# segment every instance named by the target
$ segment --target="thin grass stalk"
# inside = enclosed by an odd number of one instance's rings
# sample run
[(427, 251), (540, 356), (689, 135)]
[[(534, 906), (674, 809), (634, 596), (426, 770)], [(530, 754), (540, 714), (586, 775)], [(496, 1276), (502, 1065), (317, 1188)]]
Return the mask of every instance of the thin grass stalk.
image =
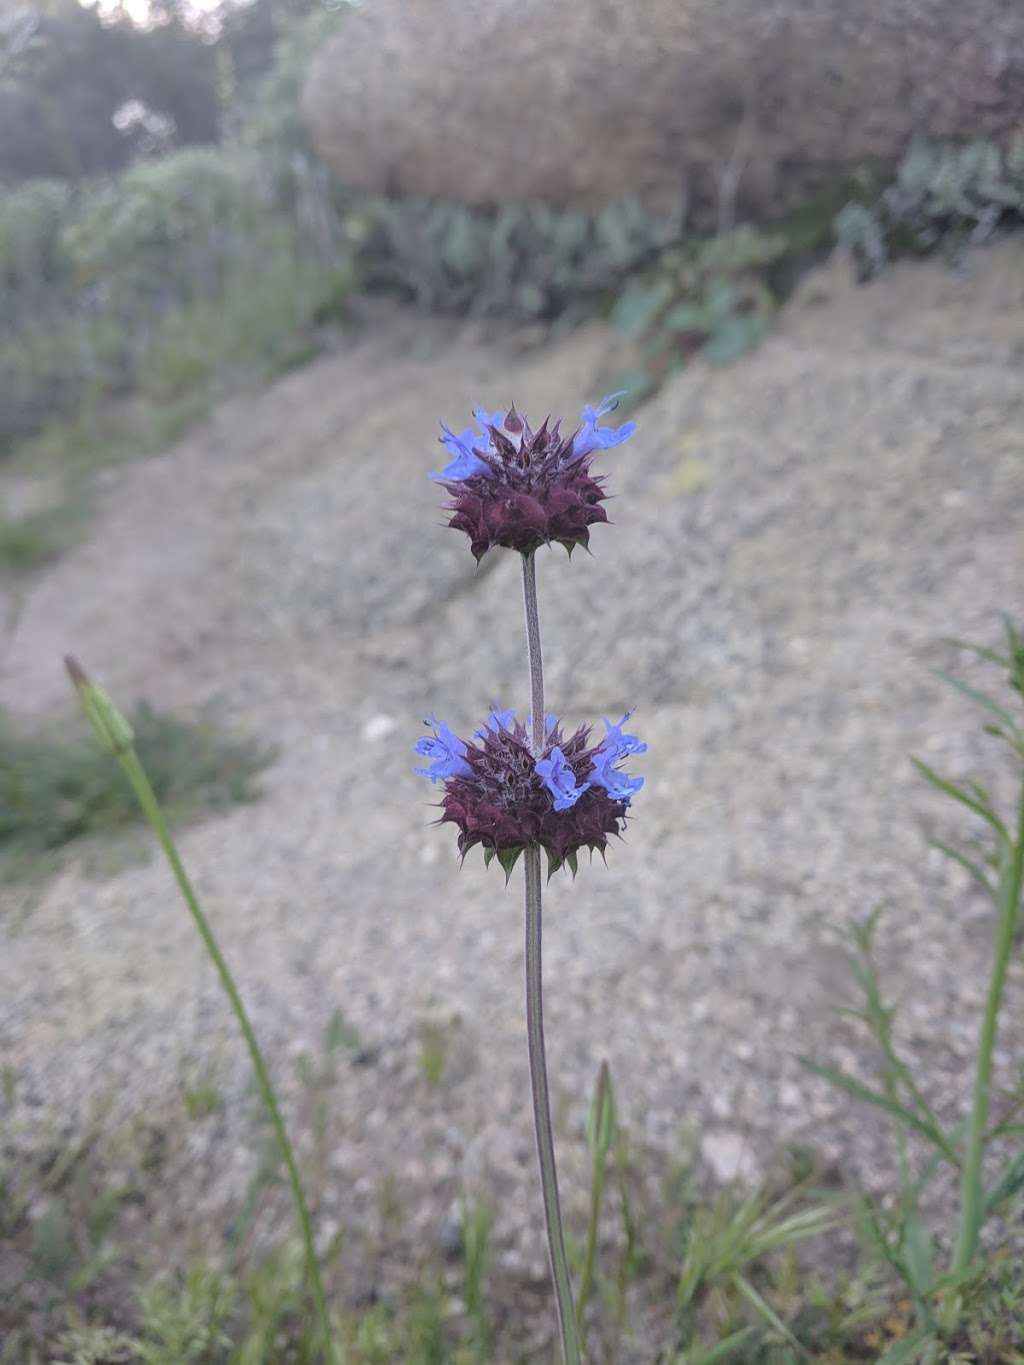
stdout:
[(144, 813), (160, 842), (176, 882), (224, 988), (248, 1048), (262, 1100), (270, 1118), (287, 1172), (301, 1229), (307, 1267), (328, 1361), (337, 1365), (338, 1357), (333, 1341), (325, 1293), (314, 1243), (311, 1219), (293, 1149), (286, 1129), (273, 1085), (253, 1028), (230, 970), (188, 878), (160, 806), (134, 748), (117, 756)]
[(999, 927), (996, 950), (980, 1035), (976, 1076), (967, 1150), (962, 1176), (960, 1222), (952, 1269), (955, 1275), (965, 1272), (973, 1259), (984, 1214), (983, 1169), (989, 1114), (993, 1057), (997, 1027), (1008, 967), (1017, 929), (1024, 873), (1024, 785), (1019, 800), (1016, 840), (1008, 850), (1008, 859), (1000, 880)]
[[(539, 846), (531, 845), (524, 852), (526, 925), (525, 932), (526, 1001), (528, 1050), (535, 1131), (550, 1262), (563, 1355), (564, 1365), (581, 1365), (582, 1359), (560, 1208), (548, 1086), (543, 1025), (542, 967), (542, 875)], [(534, 554), (523, 555), (523, 589), (531, 690), (532, 720), (532, 746), (535, 756), (542, 752), (545, 732), (543, 672)]]
[(593, 1285), (600, 1217), (603, 1202), (606, 1160), (602, 1153), (594, 1157), (592, 1175), (591, 1198), (583, 1267), (581, 1276), (576, 1316), (578, 1328), (582, 1342), (586, 1340), (584, 1318)]
[(134, 748), (132, 729), (104, 692), (92, 684), (76, 662), (70, 658), (65, 662), (79, 699), (101, 743), (115, 757), (126, 775), (145, 817), (158, 838), (174, 878), (208, 954), (216, 970), (247, 1045), (262, 1100), (272, 1124), (291, 1187), (303, 1239), (306, 1264), (329, 1365), (341, 1365), (333, 1338), (323, 1284), (314, 1244), (312, 1224), (296, 1160), (270, 1076), (250, 1020), (230, 970), (186, 872), (155, 793)]

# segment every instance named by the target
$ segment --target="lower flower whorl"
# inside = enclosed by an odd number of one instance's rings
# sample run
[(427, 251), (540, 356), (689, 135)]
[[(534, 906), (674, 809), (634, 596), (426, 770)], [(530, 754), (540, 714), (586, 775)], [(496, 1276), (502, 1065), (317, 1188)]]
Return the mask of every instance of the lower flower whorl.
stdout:
[[(436, 760), (420, 773), (445, 784), (439, 823), (454, 823), (458, 829), (458, 847), (463, 856), (475, 845), (483, 846), (486, 863), (497, 857), (508, 876), (521, 853), (531, 845), (545, 849), (551, 873), (566, 863), (575, 874), (579, 850), (584, 848), (604, 854), (610, 836), (621, 835), (632, 795), (642, 786), (642, 779), (629, 778), (612, 765), (624, 752), (641, 752), (647, 747), (606, 722), (609, 732), (602, 744), (590, 745), (590, 727), (582, 726), (565, 739), (555, 716), (546, 717), (544, 746), (539, 758), (531, 751), (527, 728), (509, 712), (494, 712), (470, 742), (460, 740), (443, 726), (435, 728), (434, 737), (422, 739), (416, 749)], [(615, 739), (616, 734), (631, 743), (624, 749)]]

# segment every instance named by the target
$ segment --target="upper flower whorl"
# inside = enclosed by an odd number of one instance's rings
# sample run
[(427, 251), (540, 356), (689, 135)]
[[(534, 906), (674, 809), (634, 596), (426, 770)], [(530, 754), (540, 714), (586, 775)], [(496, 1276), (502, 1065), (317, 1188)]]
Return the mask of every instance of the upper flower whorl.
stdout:
[(559, 422), (545, 421), (536, 432), (513, 406), (506, 414), (476, 408), (473, 413), (480, 431), (469, 428), (457, 435), (443, 425), (440, 441), (453, 456), (444, 469), (430, 475), (451, 493), (449, 527), (466, 532), (474, 557), (478, 560), (494, 545), (528, 554), (545, 544), (560, 543), (570, 552), (577, 545), (588, 546), (590, 525), (608, 520), (601, 503), (605, 500), (602, 477), (590, 474), (590, 459), (595, 452), (617, 446), (633, 435), (637, 425), (630, 421), (617, 428), (599, 427), (599, 420), (614, 410), (621, 395), (610, 395), (596, 408), (585, 406), (579, 428), (569, 437), (562, 437)]

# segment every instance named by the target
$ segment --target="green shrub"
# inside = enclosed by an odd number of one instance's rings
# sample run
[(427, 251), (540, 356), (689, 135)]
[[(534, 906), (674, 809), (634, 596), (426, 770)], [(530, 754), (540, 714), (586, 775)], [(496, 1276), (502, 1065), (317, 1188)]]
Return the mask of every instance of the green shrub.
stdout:
[(0, 285), (11, 306), (17, 306), (20, 296), (37, 294), (45, 287), (62, 282), (70, 273), (71, 263), (66, 254), (61, 232), (72, 196), (71, 188), (62, 181), (36, 180), (0, 194)]
[(57, 506), (18, 516), (10, 516), (0, 511), (0, 572), (19, 572), (35, 568), (56, 558), (73, 537), (78, 522), (80, 507), (75, 501), (70, 500)]
[(891, 256), (907, 251), (928, 252), (939, 246), (954, 253), (967, 244), (985, 240), (1003, 223), (1024, 220), (1024, 130), (1004, 148), (992, 142), (978, 141), (965, 145), (918, 140), (908, 150), (897, 171), (895, 181), (872, 202), (854, 200), (838, 213), (834, 226), (837, 239), (853, 251), (865, 276), (877, 273)]
[(80, 285), (93, 285), (109, 294), (129, 295), (133, 307), (143, 299), (158, 298), (172, 288), (191, 294), (216, 286), (241, 242), (256, 229), (265, 208), (242, 159), (218, 149), (189, 148), (153, 161), (139, 162), (117, 176), (88, 186), (78, 198), (75, 214), (63, 233), (63, 245)]
[[(139, 819), (137, 804), (118, 767), (89, 740), (19, 735), (0, 714), (0, 855), (35, 853), (57, 848), (79, 837), (124, 826)], [(268, 750), (251, 742), (223, 734), (209, 718), (191, 724), (139, 703), (131, 717), (139, 750), (161, 802), (185, 814), (253, 799), (256, 794), (254, 779), (272, 757)]]
[(32, 435), (53, 419), (108, 397), (137, 390), (174, 398), (205, 390), (220, 377), (250, 370), (263, 374), (285, 368), (297, 351), (308, 355), (310, 330), (338, 316), (352, 282), (345, 251), (326, 252), (321, 239), (270, 200), (253, 164), (238, 149), (187, 151), (136, 167), (67, 198), (68, 220), (49, 255), (33, 257), (23, 243), (24, 204), (10, 214), (0, 199), (0, 270), (19, 271), (11, 328), (0, 346), (0, 449)]

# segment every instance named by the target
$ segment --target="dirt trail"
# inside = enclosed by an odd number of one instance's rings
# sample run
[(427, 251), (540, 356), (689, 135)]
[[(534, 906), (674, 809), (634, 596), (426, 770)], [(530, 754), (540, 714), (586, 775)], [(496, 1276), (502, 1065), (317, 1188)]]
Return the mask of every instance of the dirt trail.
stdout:
[[(958, 823), (914, 778), (905, 755), (919, 751), (944, 769), (1002, 783), (1002, 761), (968, 709), (928, 672), (955, 661), (947, 635), (996, 640), (998, 609), (1024, 612), (1024, 246), (1019, 239), (976, 254), (960, 276), (937, 264), (900, 266), (860, 291), (837, 268), (810, 276), (762, 349), (726, 370), (691, 367), (643, 410), (639, 437), (609, 457), (615, 526), (594, 533), (595, 558), (543, 558), (540, 574), (551, 708), (592, 719), (638, 704), (637, 727), (650, 743), (644, 790), (626, 846), (550, 893), (546, 961), (553, 1090), (569, 1206), (584, 1197), (582, 1119), (599, 1060), (610, 1058), (624, 1116), (639, 1141), (669, 1152), (689, 1127), (712, 1173), (756, 1172), (787, 1142), (806, 1142), (870, 1181), (885, 1167), (876, 1129), (800, 1068), (805, 1050), (859, 1065), (857, 1038), (831, 1011), (847, 988), (831, 927), (890, 902), (881, 942), (891, 990), (915, 989), (900, 1026), (948, 1114), (961, 1099), (987, 963), (988, 910), (958, 873), (927, 854), (921, 819)], [(427, 711), (472, 725), (492, 699), (522, 706), (526, 695), (516, 566), (510, 556), (478, 573), (461, 538), (438, 528), (435, 421), (460, 422), (476, 402), (569, 413), (596, 393), (611, 341), (600, 326), (520, 356), (466, 330), (398, 316), (260, 395), (236, 399), (174, 450), (111, 474), (88, 541), (33, 581), (2, 664), (0, 706), (38, 719), (67, 706), (59, 655), (74, 650), (118, 697), (186, 706), (220, 696), (239, 725), (281, 746), (262, 801), (186, 831), (181, 844), (294, 1105), (301, 1089), (291, 1058), (316, 1047), (337, 1008), (363, 1038), (364, 1052), (339, 1066), (323, 1219), (379, 1220), (381, 1181), (395, 1175), (410, 1237), (432, 1229), (464, 1187), (489, 1189), (506, 1258), (544, 1271), (536, 1219), (521, 1007), (519, 894), (471, 860), (460, 874), (450, 838), (428, 826), (430, 793), (412, 773), (411, 746)], [(73, 859), (21, 915), (13, 904), (0, 921), (0, 1062), (14, 1067), (23, 1101), (13, 1121), (28, 1142), (54, 1120), (72, 1129), (105, 1092), (121, 1114), (174, 1110), (181, 1064), (215, 1063), (230, 1108), (192, 1127), (166, 1178), (203, 1193), (211, 1218), (233, 1203), (255, 1166), (245, 1058), (162, 865), (154, 858), (99, 880)], [(429, 1089), (420, 1070), (422, 1021), (443, 1024), (450, 1054), (442, 1083)], [(1023, 1030), (1015, 1024), (998, 1059), (1004, 1080)], [(1021, 968), (1014, 965), (1009, 1019), (1020, 1019)]]

